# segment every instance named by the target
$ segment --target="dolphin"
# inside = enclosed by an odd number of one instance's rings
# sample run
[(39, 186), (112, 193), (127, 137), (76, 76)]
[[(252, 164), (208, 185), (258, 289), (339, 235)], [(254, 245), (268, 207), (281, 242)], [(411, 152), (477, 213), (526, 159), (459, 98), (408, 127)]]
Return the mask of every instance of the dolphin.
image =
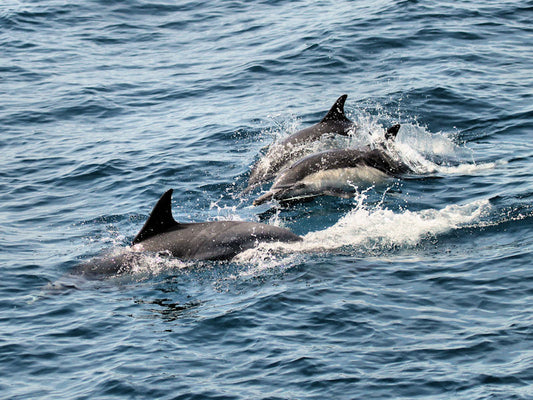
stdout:
[(338, 98), (331, 108), (322, 120), (316, 124), (299, 131), (293, 134), (281, 141), (272, 145), (264, 158), (255, 163), (251, 170), (247, 188), (244, 191), (244, 193), (251, 191), (257, 186), (268, 181), (272, 180), (275, 176), (283, 167), (304, 155), (308, 150), (305, 145), (311, 142), (318, 140), (325, 134), (337, 134), (346, 136), (351, 132), (355, 132), (356, 127), (354, 123), (346, 117), (344, 110), (344, 105), (348, 96), (345, 94)]
[(133, 240), (130, 248), (126, 251), (117, 255), (97, 257), (75, 268), (73, 274), (83, 275), (90, 278), (109, 275), (119, 274), (130, 271), (133, 264), (139, 261), (144, 253), (163, 253), (184, 260), (227, 260), (244, 251), (264, 242), (297, 242), (303, 239), (287, 229), (260, 223), (241, 221), (219, 221), (192, 223), (178, 223), (172, 216), (171, 206), (172, 188), (162, 195), (142, 228)]
[[(382, 144), (374, 149), (367, 147), (360, 149), (337, 149), (324, 151), (310, 155), (299, 160), (281, 172), (274, 182), (270, 190), (256, 199), (253, 204), (259, 205), (269, 200), (274, 199), (282, 201), (293, 200), (321, 195), (329, 195), (348, 198), (353, 196), (355, 192), (355, 184), (359, 182), (376, 183), (383, 181), (390, 177), (394, 177), (413, 172), (411, 168), (401, 161), (395, 159), (387, 153), (386, 146)], [(398, 132), (400, 125), (395, 125), (388, 129), (385, 135), (387, 141), (393, 140)]]

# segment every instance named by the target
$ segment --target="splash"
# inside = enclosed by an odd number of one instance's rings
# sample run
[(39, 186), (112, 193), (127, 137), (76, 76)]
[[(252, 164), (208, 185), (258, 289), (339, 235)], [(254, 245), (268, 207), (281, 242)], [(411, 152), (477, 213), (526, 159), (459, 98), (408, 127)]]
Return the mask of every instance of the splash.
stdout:
[[(384, 149), (393, 158), (406, 164), (417, 174), (471, 175), (481, 171), (493, 169), (506, 162), (475, 163), (473, 152), (465, 145), (460, 145), (456, 143), (457, 132), (441, 132), (433, 133), (417, 123), (401, 122), (401, 129), (396, 139), (393, 143), (385, 141), (385, 132), (387, 127), (381, 121), (394, 121), (393, 117), (386, 114), (383, 110), (375, 116), (366, 110), (358, 110), (356, 115), (347, 114), (355, 123), (357, 127), (356, 131), (346, 137), (339, 135), (326, 135), (316, 141), (294, 149), (297, 158), (322, 151), (339, 148), (377, 148)], [(262, 169), (267, 170), (275, 156), (277, 142), (297, 130), (298, 120), (289, 118), (282, 123), (278, 123), (277, 129), (266, 133), (274, 139), (265, 156), (260, 159), (258, 163)]]
[[(386, 144), (386, 148), (390, 155), (399, 159), (410, 167), (415, 173), (422, 174), (442, 174), (449, 175), (453, 174), (462, 175), (474, 174), (481, 171), (495, 168), (498, 164), (493, 162), (485, 163), (475, 163), (471, 150), (464, 146), (457, 145), (453, 139), (454, 134), (432, 133), (420, 126), (409, 124), (403, 124), (396, 141), (390, 144)], [(469, 157), (471, 161), (463, 161)]]
[(236, 257), (237, 262), (253, 264), (251, 271), (287, 265), (295, 261), (296, 254), (309, 253), (340, 252), (348, 252), (360, 254), (368, 253), (401, 247), (413, 247), (429, 238), (444, 234), (457, 229), (474, 226), (481, 223), (482, 218), (490, 213), (491, 207), (489, 200), (480, 200), (461, 205), (450, 205), (442, 209), (429, 209), (418, 211), (403, 210), (398, 212), (385, 208), (380, 204), (370, 207), (365, 204), (366, 196), (363, 192), (355, 199), (356, 207), (332, 226), (323, 230), (308, 233), (304, 237), (303, 242), (290, 244), (265, 244), (240, 254)]
[(244, 199), (240, 198), (236, 198), (239, 203), (235, 205), (225, 205), (220, 203), (224, 200), (224, 196), (220, 196), (217, 200), (211, 202), (209, 210), (215, 212), (215, 214), (212, 218), (213, 221), (242, 221), (243, 219), (237, 214), (237, 210), (243, 206)]
[(341, 219), (333, 226), (322, 231), (312, 232), (306, 235), (304, 239), (306, 250), (321, 251), (329, 251), (349, 246), (361, 249), (372, 250), (376, 248), (407, 247), (414, 246), (428, 238), (443, 234), (456, 229), (472, 225), (480, 221), (481, 217), (487, 214), (490, 209), (490, 204), (488, 200), (481, 200), (462, 205), (450, 205), (440, 210), (430, 209), (413, 212), (408, 210), (400, 212), (395, 212), (379, 205), (374, 208), (370, 208), (363, 203), (364, 196), (360, 196), (356, 207)]
[[(138, 257), (134, 258), (128, 267), (130, 268), (130, 274), (138, 279), (142, 280), (148, 277), (155, 276), (165, 272), (182, 269), (186, 269), (192, 265), (191, 262), (186, 262), (170, 256), (170, 254), (160, 253), (152, 254), (154, 253), (141, 253)], [(132, 251), (128, 249), (127, 251)]]

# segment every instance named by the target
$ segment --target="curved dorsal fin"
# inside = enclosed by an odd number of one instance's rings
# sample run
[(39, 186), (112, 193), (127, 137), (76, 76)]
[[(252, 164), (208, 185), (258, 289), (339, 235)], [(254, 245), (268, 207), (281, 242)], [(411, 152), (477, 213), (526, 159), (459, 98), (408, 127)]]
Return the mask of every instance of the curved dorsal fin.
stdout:
[(132, 245), (136, 244), (165, 231), (174, 226), (179, 224), (173, 219), (171, 208), (171, 201), (173, 189), (170, 189), (161, 196), (144, 225), (137, 235), (133, 240)]
[(347, 93), (338, 98), (321, 122), (334, 121), (350, 121), (345, 115), (344, 110), (344, 105), (347, 98)]
[(387, 130), (385, 134), (385, 139), (388, 140), (394, 140), (396, 137), (398, 133), (401, 126), (400, 124), (396, 124), (387, 129)]

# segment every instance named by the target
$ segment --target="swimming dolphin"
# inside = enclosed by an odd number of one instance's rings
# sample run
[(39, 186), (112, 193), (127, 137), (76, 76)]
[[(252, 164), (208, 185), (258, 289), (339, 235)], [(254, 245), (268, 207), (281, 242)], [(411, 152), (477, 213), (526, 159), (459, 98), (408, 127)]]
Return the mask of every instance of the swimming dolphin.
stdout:
[[(411, 168), (401, 161), (393, 159), (386, 151), (385, 145), (372, 149), (368, 148), (358, 149), (334, 149), (312, 154), (301, 159), (282, 171), (275, 180), (270, 190), (255, 200), (253, 204), (257, 206), (271, 199), (282, 200), (291, 200), (322, 195), (329, 195), (348, 198), (353, 196), (355, 192), (355, 184), (360, 182), (377, 183), (388, 178), (412, 172)], [(385, 136), (387, 140), (393, 140), (398, 132), (400, 125), (396, 125), (388, 129)]]
[(278, 143), (272, 145), (266, 155), (253, 166), (250, 175), (248, 185), (244, 192), (248, 192), (257, 186), (274, 178), (277, 172), (281, 170), (283, 167), (304, 155), (308, 150), (305, 145), (319, 139), (326, 134), (332, 133), (346, 136), (351, 132), (355, 131), (355, 124), (345, 116), (344, 105), (347, 98), (346, 93), (338, 98), (326, 115), (319, 123), (299, 131), (291, 135)]
[(174, 190), (170, 189), (161, 196), (141, 230), (133, 240), (129, 251), (113, 256), (98, 257), (76, 268), (72, 273), (93, 277), (105, 275), (119, 274), (131, 270), (131, 265), (139, 260), (144, 252), (164, 253), (183, 260), (229, 260), (239, 253), (254, 247), (263, 242), (293, 242), (302, 241), (301, 237), (284, 228), (254, 222), (234, 221), (220, 221), (193, 223), (179, 223), (174, 220), (171, 209), (171, 197)]

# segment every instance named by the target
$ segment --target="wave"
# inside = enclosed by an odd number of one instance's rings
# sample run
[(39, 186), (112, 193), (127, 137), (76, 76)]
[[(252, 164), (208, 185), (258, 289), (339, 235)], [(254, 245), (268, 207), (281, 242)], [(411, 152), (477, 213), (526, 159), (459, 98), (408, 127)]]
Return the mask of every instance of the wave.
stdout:
[(295, 261), (294, 257), (298, 253), (345, 252), (361, 254), (369, 254), (402, 247), (413, 247), (430, 238), (445, 234), (453, 230), (478, 226), (483, 223), (483, 218), (489, 214), (491, 207), (489, 200), (479, 200), (464, 204), (449, 205), (441, 209), (430, 209), (415, 211), (404, 210), (397, 212), (389, 209), (380, 204), (371, 207), (366, 204), (367, 195), (362, 193), (355, 200), (355, 208), (350, 211), (331, 227), (306, 234), (303, 242), (294, 244), (263, 244), (254, 249), (247, 250), (236, 257), (237, 262), (256, 265), (256, 269), (289, 264)]
[[(439, 174), (450, 175), (454, 174), (463, 175), (474, 174), (478, 172), (490, 169), (494, 169), (497, 165), (502, 165), (506, 161), (476, 163), (468, 148), (456, 145), (451, 138), (441, 134), (433, 134), (420, 127), (412, 125), (404, 125), (401, 135), (393, 146), (388, 146), (389, 152), (411, 167), (418, 174)], [(471, 161), (464, 161), (468, 156)]]
[[(401, 127), (394, 144), (385, 143), (387, 152), (394, 158), (398, 159), (409, 166), (415, 173), (424, 175), (431, 174), (475, 174), (476, 172), (494, 168), (507, 162), (504, 161), (477, 163), (474, 159), (473, 152), (465, 145), (457, 144), (457, 131), (432, 133), (426, 128), (416, 123), (401, 123)], [(389, 115), (380, 115), (374, 116), (364, 112), (355, 119), (360, 127), (359, 131), (368, 132), (368, 136), (359, 135), (352, 137), (349, 146), (355, 147), (368, 146), (375, 147), (384, 145), (384, 129), (379, 121), (384, 119), (391, 120)]]
[[(237, 265), (246, 266), (234, 273), (240, 276), (257, 276), (264, 270), (295, 265), (305, 254), (334, 253), (342, 253), (357, 256), (366, 256), (402, 248), (412, 248), (431, 238), (446, 234), (454, 230), (487, 226), (487, 218), (493, 208), (488, 200), (478, 200), (465, 204), (450, 205), (440, 209), (429, 209), (417, 211), (404, 210), (393, 211), (380, 204), (371, 206), (367, 205), (367, 193), (362, 193), (354, 201), (355, 207), (330, 227), (305, 234), (301, 243), (263, 243), (236, 256), (233, 260)], [(110, 256), (133, 254), (132, 262), (128, 263), (128, 279), (141, 280), (163, 273), (213, 264), (209, 262), (195, 261), (184, 261), (161, 254), (146, 253), (148, 254), (131, 253), (131, 249), (123, 246), (123, 237), (110, 238), (111, 243)], [(284, 224), (277, 213), (272, 219), (271, 223), (279, 226)]]
[[(320, 140), (305, 145), (302, 157), (317, 152), (338, 148), (385, 148), (389, 155), (408, 165), (417, 174), (425, 175), (430, 174), (474, 174), (479, 171), (493, 169), (497, 166), (505, 163), (505, 161), (476, 163), (473, 153), (466, 145), (456, 144), (457, 132), (442, 133), (444, 132), (432, 133), (426, 128), (416, 123), (402, 122), (400, 130), (394, 143), (386, 143), (384, 138), (386, 127), (394, 124), (396, 119), (382, 110), (373, 115), (367, 109), (361, 109), (354, 115), (347, 114), (356, 123), (357, 129), (355, 133), (347, 137), (337, 136), (325, 136)], [(300, 123), (294, 116), (290, 116), (286, 121), (274, 121), (277, 126), (264, 132), (264, 136), (271, 136), (273, 144), (301, 128)], [(263, 157), (262, 162), (269, 163), (268, 157)], [(398, 119), (402, 119), (401, 114)]]

